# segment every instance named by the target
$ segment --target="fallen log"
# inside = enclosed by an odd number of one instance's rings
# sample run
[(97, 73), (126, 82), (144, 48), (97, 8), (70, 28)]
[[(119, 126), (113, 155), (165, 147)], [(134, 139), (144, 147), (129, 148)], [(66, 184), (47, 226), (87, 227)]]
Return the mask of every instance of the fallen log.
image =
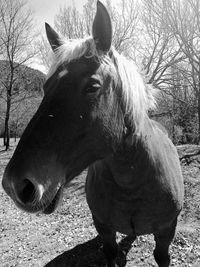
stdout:
[(196, 166), (200, 167), (200, 145), (193, 145), (187, 144), (185, 145), (180, 145), (176, 146), (179, 156), (179, 158), (182, 164), (184, 165), (188, 165), (192, 164)]

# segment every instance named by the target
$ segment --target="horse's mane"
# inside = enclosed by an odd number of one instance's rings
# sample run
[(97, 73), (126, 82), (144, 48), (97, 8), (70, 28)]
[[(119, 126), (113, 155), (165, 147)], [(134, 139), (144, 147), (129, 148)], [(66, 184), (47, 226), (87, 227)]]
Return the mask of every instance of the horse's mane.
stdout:
[(111, 71), (115, 64), (122, 83), (122, 93), (126, 115), (128, 115), (130, 120), (134, 123), (137, 131), (140, 132), (143, 119), (147, 113), (149, 109), (154, 109), (156, 105), (155, 96), (155, 89), (145, 83), (136, 66), (134, 61), (126, 59), (123, 55), (120, 55), (112, 46), (111, 50), (112, 58), (107, 54), (101, 54), (97, 51), (95, 43), (92, 37), (90, 37), (83, 39), (63, 40), (62, 45), (57, 48), (54, 52), (52, 57), (53, 57), (52, 67), (47, 75), (48, 78), (56, 71), (58, 67), (64, 63), (68, 63), (74, 60), (78, 59), (83, 56), (87, 57), (91, 57), (95, 56), (104, 64), (111, 66)]

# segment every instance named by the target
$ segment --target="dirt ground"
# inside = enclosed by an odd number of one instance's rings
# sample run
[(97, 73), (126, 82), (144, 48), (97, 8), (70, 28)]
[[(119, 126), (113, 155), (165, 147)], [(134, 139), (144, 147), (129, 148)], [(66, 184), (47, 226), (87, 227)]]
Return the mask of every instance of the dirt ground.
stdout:
[[(4, 192), (1, 185), (0, 186), (0, 266), (5, 267), (32, 267), (60, 267), (64, 266), (73, 267), (104, 267), (105, 263), (99, 238), (95, 238), (97, 234), (94, 228), (89, 210), (86, 203), (84, 189), (84, 184), (86, 172), (83, 172), (80, 176), (73, 180), (65, 191), (64, 198), (61, 206), (52, 215), (36, 214), (28, 214), (23, 212), (18, 209)], [(200, 166), (182, 166), (185, 183), (185, 205), (179, 221), (175, 240), (171, 246), (172, 266), (177, 267), (200, 267)], [(138, 237), (127, 257), (127, 267), (137, 267), (156, 266), (152, 254), (154, 246), (154, 241), (152, 235)], [(0, 183), (4, 169), (13, 151), (5, 152), (1, 151), (3, 147), (0, 147)], [(122, 262), (124, 259), (119, 259), (120, 266), (124, 266)], [(119, 235), (118, 239), (122, 238)]]

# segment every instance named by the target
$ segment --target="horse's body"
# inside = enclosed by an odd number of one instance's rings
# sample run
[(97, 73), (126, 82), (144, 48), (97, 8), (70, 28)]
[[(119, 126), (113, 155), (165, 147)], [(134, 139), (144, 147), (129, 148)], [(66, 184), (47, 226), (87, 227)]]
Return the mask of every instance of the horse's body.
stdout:
[(169, 227), (175, 220), (181, 209), (183, 196), (181, 183), (182, 179), (177, 152), (167, 135), (161, 131), (153, 121), (148, 120), (149, 127), (145, 126), (146, 135), (144, 140), (138, 140), (133, 144), (129, 144), (121, 151), (102, 160), (95, 162), (89, 169), (86, 184), (86, 193), (89, 206), (96, 219), (115, 230), (128, 235), (134, 234), (139, 235), (147, 234), (157, 232)]
[(44, 97), (39, 108), (25, 130), (11, 159), (6, 168), (2, 183), (5, 190), (19, 207), (28, 212), (36, 212), (41, 211), (47, 214), (52, 213), (58, 205), (65, 185), (88, 166), (89, 170), (86, 185), (87, 198), (94, 220), (96, 228), (103, 240), (103, 247), (109, 267), (114, 266), (118, 250), (118, 246), (115, 240), (115, 232), (119, 231), (128, 235), (124, 242), (131, 243), (137, 235), (153, 233), (155, 237), (156, 245), (154, 256), (159, 267), (168, 267), (170, 263), (168, 248), (174, 236), (177, 218), (183, 203), (183, 180), (176, 150), (166, 133), (158, 123), (149, 119), (147, 111), (155, 106), (154, 94), (150, 88), (146, 87), (133, 62), (127, 60), (116, 52), (111, 46), (112, 36), (112, 29), (109, 14), (103, 5), (98, 1), (96, 14), (93, 25), (93, 36), (85, 39), (65, 41), (48, 25), (46, 25), (47, 36), (54, 53), (54, 59), (44, 87)]
[(97, 230), (104, 240), (104, 252), (108, 259), (111, 254), (113, 258), (116, 257), (118, 248), (115, 242), (115, 235), (117, 231), (129, 236), (124, 240), (125, 246), (125, 254), (129, 251), (132, 243), (138, 235), (141, 235), (153, 233), (156, 241), (156, 247), (154, 254), (156, 260), (159, 266), (169, 266), (168, 248), (174, 236), (177, 221), (177, 217), (182, 207), (183, 197), (183, 182), (177, 152), (171, 141), (158, 123), (146, 118), (145, 129), (146, 134), (140, 139), (133, 136), (127, 136), (123, 150), (102, 160), (95, 162), (89, 169), (86, 182), (86, 191), (87, 201), (92, 212), (95, 225)]

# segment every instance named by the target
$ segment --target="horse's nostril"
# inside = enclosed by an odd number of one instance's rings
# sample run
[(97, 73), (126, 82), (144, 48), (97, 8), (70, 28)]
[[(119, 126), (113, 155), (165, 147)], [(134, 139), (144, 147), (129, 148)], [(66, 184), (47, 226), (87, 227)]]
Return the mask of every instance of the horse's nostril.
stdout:
[(35, 197), (36, 190), (34, 185), (30, 180), (26, 179), (24, 179), (22, 185), (20, 192), (18, 192), (18, 196), (21, 202), (25, 203), (23, 204), (32, 203), (34, 201)]

